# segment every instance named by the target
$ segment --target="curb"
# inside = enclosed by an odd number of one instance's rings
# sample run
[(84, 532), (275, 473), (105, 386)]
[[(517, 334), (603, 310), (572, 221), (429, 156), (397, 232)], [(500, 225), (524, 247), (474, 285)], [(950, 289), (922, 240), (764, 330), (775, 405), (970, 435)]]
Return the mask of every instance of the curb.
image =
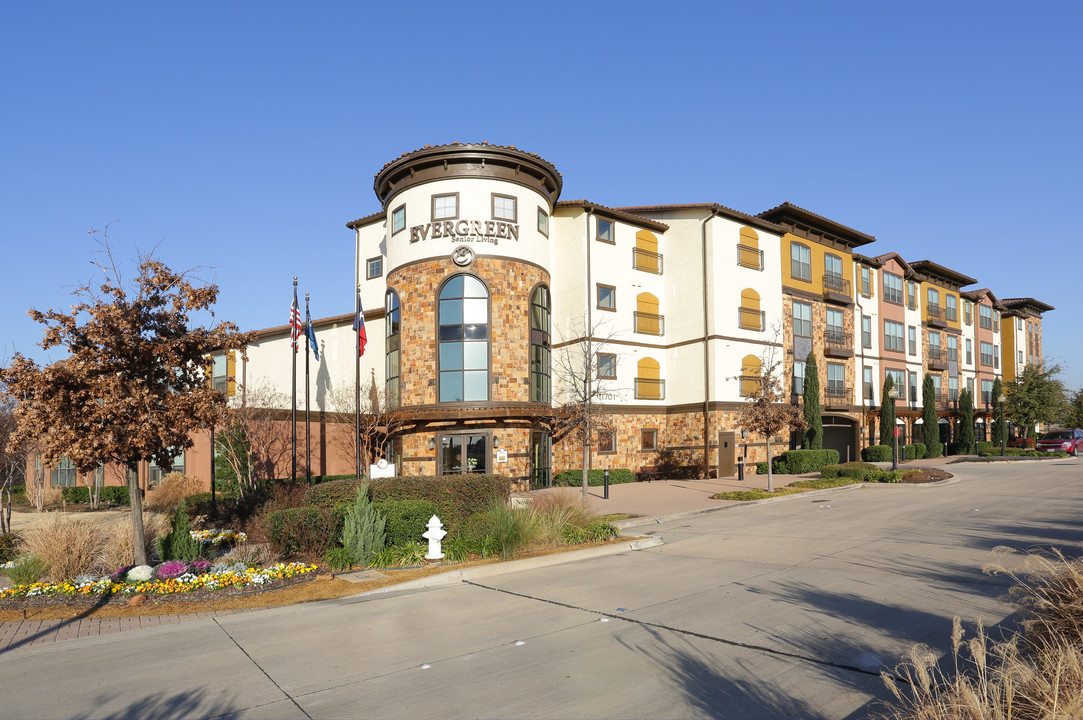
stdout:
[(406, 590), (414, 590), (455, 585), (465, 581), (472, 580), (526, 570), (536, 569), (578, 561), (621, 554), (626, 552), (656, 547), (663, 544), (663, 539), (652, 537), (632, 540), (600, 547), (523, 559), (473, 567), (457, 571), (453, 570), (443, 573), (353, 595), (353, 598), (373, 596)]

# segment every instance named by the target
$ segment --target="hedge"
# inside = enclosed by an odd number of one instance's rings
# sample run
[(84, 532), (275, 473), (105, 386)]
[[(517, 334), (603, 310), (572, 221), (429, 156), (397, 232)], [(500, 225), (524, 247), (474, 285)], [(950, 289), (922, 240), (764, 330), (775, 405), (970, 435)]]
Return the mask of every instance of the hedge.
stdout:
[(872, 445), (863, 449), (861, 454), (862, 458), (865, 462), (888, 462), (892, 460), (892, 447), (885, 445)]
[[(863, 481), (869, 476), (870, 472), (879, 469), (873, 464), (866, 462), (849, 462), (851, 463), (826, 465), (821, 470), (822, 477), (828, 479), (841, 477), (858, 479)], [(885, 447), (883, 446), (872, 446), (875, 447)]]
[(938, 441), (926, 447), (926, 457), (933, 458), (937, 458), (942, 456), (944, 448), (943, 444)]
[(992, 453), (994, 450), (994, 443), (987, 441), (978, 441), (977, 444), (977, 453), (980, 455), (986, 455)]
[(266, 513), (263, 517), (272, 549), (278, 554), (290, 554), (301, 553), (314, 557), (322, 557), (326, 550), (336, 544), (341, 538), (345, 512), (345, 504), (335, 508), (317, 507), (313, 506), (275, 510)]
[(512, 483), (506, 476), (483, 474), (465, 474), (461, 475), (427, 476), (407, 476), (374, 480), (370, 481), (370, 494), (374, 502), (379, 503), (394, 500), (426, 500), (435, 504), (439, 509), (438, 516), (446, 527), (456, 526), (472, 515), (482, 512), (495, 503), (508, 503)]
[(352, 502), (355, 498), (357, 489), (366, 481), (363, 477), (359, 481), (355, 475), (349, 475), (324, 482), (309, 487), (305, 492), (305, 502), (313, 506), (330, 508), (342, 502)]
[(906, 459), (921, 459), (927, 457), (927, 449), (925, 443), (914, 443), (906, 446)]
[[(561, 471), (553, 477), (553, 486), (582, 487), (582, 468)], [(635, 481), (635, 475), (630, 469), (622, 468), (618, 468), (609, 470), (609, 480), (610, 484), (630, 483)], [(588, 486), (602, 486), (604, 482), (604, 471), (600, 469), (590, 469), (588, 473)]]
[(439, 507), (434, 503), (423, 500), (391, 500), (373, 504), (376, 510), (386, 518), (385, 537), (387, 546), (395, 546), (411, 541), (424, 542), (423, 534), (426, 530), (429, 519), (434, 515), (440, 516)]
[[(100, 503), (119, 505), (130, 505), (129, 487), (125, 486), (101, 486), (99, 496)], [(89, 489), (85, 486), (78, 486), (74, 487), (65, 487), (60, 490), (65, 503), (90, 503), (90, 497)]]
[(946, 454), (950, 456), (961, 455), (966, 455), (973, 454), (973, 445), (967, 444), (960, 442), (949, 442), (946, 447)]
[[(786, 451), (772, 459), (772, 474), (802, 474), (820, 471), (825, 465), (839, 464), (839, 454), (837, 450), (831, 449), (814, 450), (797, 449)], [(757, 474), (767, 474), (767, 462), (757, 462)]]

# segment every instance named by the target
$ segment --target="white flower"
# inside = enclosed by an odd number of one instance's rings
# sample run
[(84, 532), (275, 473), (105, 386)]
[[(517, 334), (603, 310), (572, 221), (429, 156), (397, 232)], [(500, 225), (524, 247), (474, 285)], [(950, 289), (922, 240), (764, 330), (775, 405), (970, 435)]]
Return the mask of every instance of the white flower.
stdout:
[(148, 565), (140, 565), (130, 569), (126, 574), (125, 579), (132, 582), (143, 582), (148, 581), (154, 576), (154, 571), (152, 567)]

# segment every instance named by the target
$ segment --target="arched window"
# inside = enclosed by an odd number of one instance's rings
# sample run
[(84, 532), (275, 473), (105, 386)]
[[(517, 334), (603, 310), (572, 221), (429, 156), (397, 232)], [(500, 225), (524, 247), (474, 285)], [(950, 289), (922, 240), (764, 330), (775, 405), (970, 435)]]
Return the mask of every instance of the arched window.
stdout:
[(635, 380), (635, 395), (637, 399), (650, 399), (659, 400), (664, 399), (664, 381), (660, 377), (660, 364), (652, 358), (646, 357), (639, 360), (637, 364), (637, 376)]
[(438, 301), (439, 347), (438, 361), (439, 377), (439, 402), (485, 401), (489, 400), (489, 297), (487, 289), (478, 278), (468, 275), (455, 275), (446, 281), (440, 291)]
[(640, 270), (658, 274), (662, 274), (662, 256), (658, 251), (658, 240), (654, 234), (646, 230), (641, 230), (636, 233), (636, 245), (634, 251), (634, 268)]
[(740, 392), (741, 396), (747, 397), (756, 393), (760, 388), (762, 380), (761, 375), (761, 361), (756, 355), (746, 355), (742, 361), (742, 368), (740, 382), (741, 387)]
[(400, 328), (400, 310), (398, 296), (393, 290), (389, 290), (385, 297), (385, 327), (386, 343), (385, 377), (387, 402), (390, 407), (397, 407), (400, 403), (400, 377), (401, 373)]
[(530, 310), (531, 336), (530, 362), (531, 374), (531, 401), (547, 403), (551, 402), (551, 359), (550, 336), (550, 295), (547, 287), (539, 286), (532, 292)]
[(759, 270), (763, 270), (763, 254), (758, 245), (758, 235), (755, 230), (749, 227), (742, 227), (739, 232), (738, 257), (738, 264), (743, 267)]
[(648, 292), (637, 294), (637, 309), (634, 314), (635, 332), (656, 335), (664, 335), (664, 316), (659, 314), (660, 305), (657, 297)]
[(741, 291), (741, 304), (739, 308), (739, 325), (740, 329), (764, 331), (764, 314), (760, 309), (760, 295), (753, 289), (747, 288)]

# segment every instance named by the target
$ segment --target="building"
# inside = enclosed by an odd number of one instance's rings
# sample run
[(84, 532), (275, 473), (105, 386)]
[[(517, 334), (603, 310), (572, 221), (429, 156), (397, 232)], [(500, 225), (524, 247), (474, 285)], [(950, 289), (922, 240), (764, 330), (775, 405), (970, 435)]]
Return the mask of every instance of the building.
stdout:
[[(966, 291), (977, 279), (929, 260), (906, 261), (900, 253), (865, 254), (876, 237), (787, 202), (753, 215), (713, 203), (608, 208), (586, 200), (561, 200), (562, 176), (549, 161), (511, 146), (454, 143), (407, 152), (380, 168), (373, 185), (380, 209), (346, 224), (354, 232), (356, 280), (368, 341), (358, 366), (352, 312), (315, 321), (322, 358), (309, 381), (313, 434), (308, 465), (315, 475), (353, 471), (352, 394), (359, 373), (365, 394), (394, 411), (383, 453), (400, 474), (502, 473), (524, 488), (548, 485), (553, 471), (582, 467), (582, 448), (575, 434), (562, 434), (563, 406), (579, 387), (587, 387), (608, 422), (593, 438), (592, 467), (637, 469), (652, 465), (660, 448), (687, 450), (722, 475), (733, 474), (739, 455), (766, 460), (765, 438), (743, 435), (736, 418), (765, 363), (779, 363), (796, 403), (800, 403), (807, 357), (814, 354), (820, 371), (825, 447), (835, 447), (845, 461), (877, 441), (881, 389), (890, 375), (898, 389), (901, 442), (920, 435), (921, 384), (928, 373), (937, 387), (941, 438), (955, 437), (960, 389), (969, 387), (980, 400), (979, 438), (990, 415), (992, 381), (1000, 375), (1010, 380), (1028, 363), (1041, 363), (1041, 317), (1053, 308), (1030, 297), (999, 301), (989, 289)], [(290, 380), (289, 327), (264, 329), (242, 357), (215, 357), (211, 379), (228, 394), (270, 404), (287, 416)], [(209, 433), (188, 453), (207, 469), (180, 462), (189, 474), (209, 475)]]

